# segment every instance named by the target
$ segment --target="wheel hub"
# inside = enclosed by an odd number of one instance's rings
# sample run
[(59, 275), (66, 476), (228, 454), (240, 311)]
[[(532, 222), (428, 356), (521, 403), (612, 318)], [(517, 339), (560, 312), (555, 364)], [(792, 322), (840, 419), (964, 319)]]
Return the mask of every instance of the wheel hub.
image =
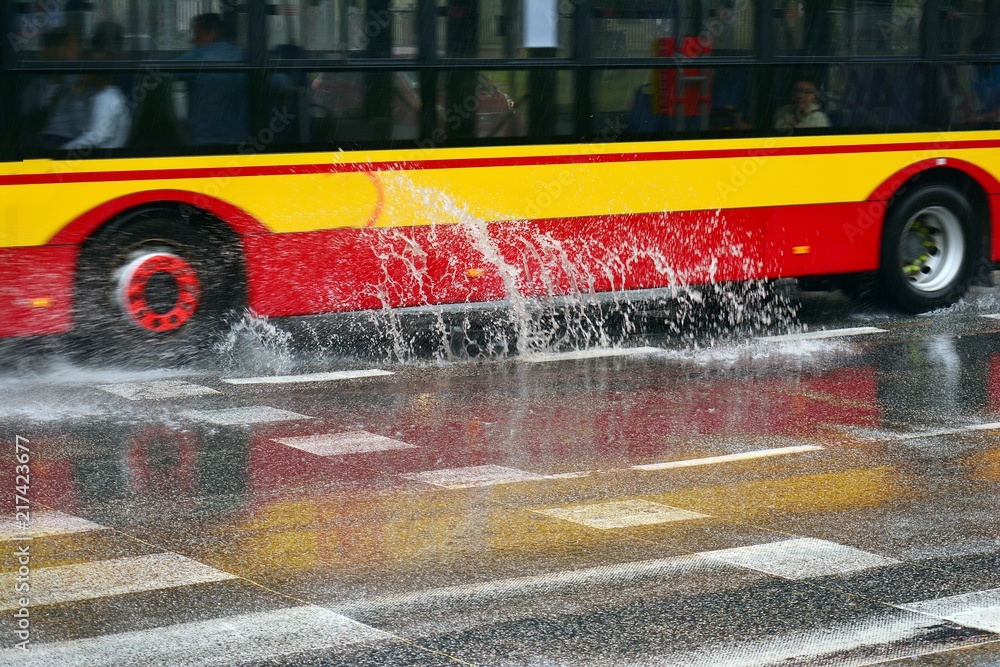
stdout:
[(200, 284), (195, 269), (184, 258), (167, 251), (145, 252), (131, 261), (121, 270), (118, 277), (116, 294), (119, 305), (132, 323), (147, 331), (161, 333), (174, 331), (185, 325), (197, 311), (200, 299)]
[(899, 255), (902, 271), (911, 288), (921, 292), (933, 292), (944, 288), (950, 284), (960, 272), (965, 252), (964, 237), (960, 222), (953, 212), (944, 207), (932, 206), (921, 210), (911, 218), (904, 228), (899, 245)]

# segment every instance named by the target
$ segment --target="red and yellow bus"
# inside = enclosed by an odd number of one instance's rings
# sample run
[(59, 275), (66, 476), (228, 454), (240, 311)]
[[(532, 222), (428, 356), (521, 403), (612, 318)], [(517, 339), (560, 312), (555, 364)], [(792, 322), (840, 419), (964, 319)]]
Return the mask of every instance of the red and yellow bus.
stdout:
[(0, 84), (0, 337), (76, 332), (110, 344), (163, 350), (204, 339), (232, 312), (246, 309), (270, 317), (769, 279), (824, 276), (852, 293), (869, 292), (900, 310), (921, 311), (955, 303), (986, 265), (1000, 258), (1000, 67), (997, 2), (972, 0), (959, 7), (936, 0), (711, 0), (245, 0), (52, 0), (4, 3), (0, 20), (5, 39)]

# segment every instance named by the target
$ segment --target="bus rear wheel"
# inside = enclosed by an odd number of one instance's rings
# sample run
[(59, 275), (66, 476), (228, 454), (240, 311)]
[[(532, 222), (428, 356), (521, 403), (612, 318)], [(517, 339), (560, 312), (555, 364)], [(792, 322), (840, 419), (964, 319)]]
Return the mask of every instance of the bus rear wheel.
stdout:
[(75, 323), (78, 340), (86, 354), (101, 359), (121, 359), (162, 364), (187, 363), (202, 355), (227, 329), (227, 316), (241, 305), (233, 263), (225, 259), (236, 252), (217, 236), (172, 212), (150, 212), (104, 230), (84, 246), (79, 261)]
[(928, 184), (913, 191), (892, 205), (886, 217), (876, 291), (887, 305), (912, 313), (923, 312), (953, 304), (965, 294), (977, 270), (982, 250), (982, 232), (968, 198), (959, 190), (947, 184)]

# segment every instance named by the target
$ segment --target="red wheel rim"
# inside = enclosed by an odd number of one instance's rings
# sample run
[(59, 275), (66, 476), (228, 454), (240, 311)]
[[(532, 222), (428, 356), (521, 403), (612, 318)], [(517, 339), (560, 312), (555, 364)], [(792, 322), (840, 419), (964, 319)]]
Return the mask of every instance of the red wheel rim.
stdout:
[[(197, 311), (200, 301), (200, 284), (195, 269), (184, 259), (168, 252), (154, 252), (134, 259), (123, 269), (119, 279), (118, 296), (121, 307), (132, 322), (144, 330), (161, 333), (174, 331), (184, 326)], [(155, 310), (149, 302), (148, 288), (151, 280), (160, 273), (170, 277), (176, 287), (176, 296), (171, 306), (163, 312), (162, 308)]]

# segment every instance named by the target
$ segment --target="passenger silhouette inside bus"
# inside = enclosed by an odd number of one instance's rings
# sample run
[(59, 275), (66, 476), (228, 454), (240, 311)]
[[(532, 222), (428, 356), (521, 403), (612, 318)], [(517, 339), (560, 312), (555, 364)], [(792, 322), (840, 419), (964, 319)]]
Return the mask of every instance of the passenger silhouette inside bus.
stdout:
[[(31, 152), (56, 150), (83, 132), (88, 119), (88, 103), (83, 84), (83, 76), (79, 74), (55, 74), (32, 77), (22, 90), (20, 110), (25, 148)], [(82, 59), (83, 39), (79, 33), (68, 28), (60, 27), (44, 33), (41, 38), (41, 59), (47, 61), (78, 61)]]
[[(185, 129), (189, 143), (200, 145), (236, 145), (247, 140), (249, 133), (249, 115), (246, 101), (249, 89), (248, 76), (243, 72), (185, 72), (176, 74), (174, 79), (187, 85), (187, 116)], [(226, 39), (223, 19), (218, 13), (204, 13), (194, 17), (191, 22), (193, 49), (180, 57), (179, 61), (245, 62), (245, 51)]]
[[(126, 145), (131, 127), (131, 110), (124, 92), (116, 83), (114, 73), (107, 71), (94, 71), (85, 75), (80, 85), (88, 100), (88, 117), (82, 132), (62, 145), (62, 149), (75, 151), (97, 149), (120, 148)], [(89, 56), (92, 61), (103, 62), (119, 59), (124, 41), (124, 30), (119, 24), (112, 22), (103, 22), (96, 27), (91, 40), (92, 47)]]
[(797, 80), (793, 86), (792, 91), (792, 102), (780, 108), (775, 115), (774, 124), (775, 129), (782, 130), (809, 129), (830, 127), (830, 120), (820, 107), (818, 90), (810, 80)]

